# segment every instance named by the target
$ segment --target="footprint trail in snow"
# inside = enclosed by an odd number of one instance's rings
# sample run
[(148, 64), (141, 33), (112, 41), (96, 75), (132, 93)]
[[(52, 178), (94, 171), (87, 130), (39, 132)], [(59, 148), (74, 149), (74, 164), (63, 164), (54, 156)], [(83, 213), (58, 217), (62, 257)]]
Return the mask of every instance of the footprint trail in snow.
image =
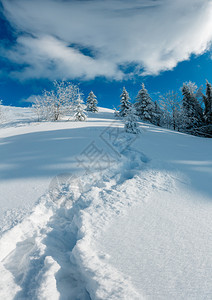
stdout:
[[(96, 252), (93, 242), (113, 218), (125, 213), (127, 207), (142, 199), (138, 196), (142, 189), (143, 202), (150, 191), (149, 186), (161, 182), (156, 188), (162, 188), (167, 180), (162, 173), (150, 170), (144, 166), (148, 161), (144, 154), (129, 148), (123, 157), (123, 162), (106, 171), (100, 180), (96, 182), (96, 186), (87, 188), (90, 178), (86, 176), (80, 179), (86, 187), (86, 192), (76, 194), (76, 178), (72, 178), (72, 182), (67, 186), (61, 185), (56, 200), (52, 198), (51, 192), (41, 198), (31, 215), (26, 218), (19, 224), (4, 234), (0, 241), (1, 255), (1, 266), (8, 280), (1, 287), (2, 296), (9, 295), (6, 299), (118, 299), (141, 299), (141, 295), (137, 293), (127, 277), (105, 262), (105, 254)], [(75, 190), (71, 190), (74, 179)]]

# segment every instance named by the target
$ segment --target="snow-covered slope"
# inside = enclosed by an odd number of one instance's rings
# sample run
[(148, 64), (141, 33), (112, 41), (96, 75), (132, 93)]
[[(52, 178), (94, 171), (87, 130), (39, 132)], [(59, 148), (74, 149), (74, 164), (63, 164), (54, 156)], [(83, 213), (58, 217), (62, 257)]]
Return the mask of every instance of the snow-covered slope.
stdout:
[(0, 248), (0, 299), (169, 299), (212, 299), (212, 232), (212, 140), (189, 136), (141, 123), (141, 134), (137, 136), (124, 133), (122, 121), (114, 120), (112, 110), (101, 109), (99, 114), (90, 114), (87, 122), (62, 121), (57, 123), (36, 123), (29, 109), (9, 108), (10, 120), (0, 126), (0, 210), (1, 229)]

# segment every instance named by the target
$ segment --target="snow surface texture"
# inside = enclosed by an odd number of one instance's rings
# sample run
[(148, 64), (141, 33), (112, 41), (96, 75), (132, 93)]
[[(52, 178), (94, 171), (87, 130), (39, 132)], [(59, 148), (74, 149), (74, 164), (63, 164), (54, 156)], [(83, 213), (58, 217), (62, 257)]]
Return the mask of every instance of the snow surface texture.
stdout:
[[(98, 114), (90, 114), (87, 122), (74, 122), (42, 123), (30, 122), (31, 114), (27, 109), (8, 108), (11, 118), (9, 122), (2, 124), (0, 131), (1, 221), (0, 258), (0, 299), (176, 299), (211, 299), (212, 293), (212, 216), (212, 189), (211, 185), (212, 173), (212, 140), (194, 137), (140, 123), (142, 132), (138, 137), (125, 133), (121, 122), (113, 119), (112, 111), (102, 108)], [(101, 165), (90, 160), (92, 151), (101, 158)]]

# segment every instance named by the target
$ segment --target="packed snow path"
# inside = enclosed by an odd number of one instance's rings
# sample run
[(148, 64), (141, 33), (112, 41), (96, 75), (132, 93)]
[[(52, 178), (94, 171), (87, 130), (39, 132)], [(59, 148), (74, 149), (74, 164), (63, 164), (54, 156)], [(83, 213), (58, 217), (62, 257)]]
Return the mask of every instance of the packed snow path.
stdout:
[[(142, 135), (122, 151), (123, 139), (117, 145), (116, 151), (123, 154), (107, 168), (100, 172), (93, 170), (97, 179), (93, 181), (93, 174), (80, 174), (76, 176), (65, 174), (61, 184), (50, 184), (50, 188), (40, 199), (31, 213), (20, 210), (20, 221), (15, 217), (17, 225), (13, 227), (12, 214), (0, 241), (0, 299), (146, 299), (211, 299), (212, 291), (212, 231), (212, 189), (211, 185), (212, 173), (212, 145), (211, 140), (192, 137), (147, 125), (142, 124)], [(73, 125), (86, 130), (86, 143), (78, 142), (71, 123), (46, 124), (25, 126), (16, 130), (17, 141), (19, 141), (18, 135), (37, 131), (38, 136), (44, 132), (49, 137), (53, 131), (56, 136), (55, 141), (66, 141), (66, 146), (72, 145), (73, 139), (79, 152), (88, 143), (90, 138), (96, 142), (101, 134), (111, 122), (107, 111), (100, 117), (87, 122)], [(13, 137), (14, 133), (9, 126), (2, 133), (3, 141), (2, 145), (8, 145), (6, 136)], [(45, 150), (49, 149), (49, 138), (43, 144)], [(28, 159), (34, 153), (28, 145)], [(30, 179), (35, 175), (33, 167), (29, 174)], [(60, 160), (63, 154), (63, 147), (59, 152), (57, 148)], [(65, 125), (69, 128), (68, 134), (63, 132)], [(75, 175), (73, 165), (70, 163), (71, 173)], [(36, 179), (44, 176), (36, 171)], [(58, 173), (67, 171), (59, 166)], [(2, 165), (3, 171), (7, 167), (8, 161)], [(108, 152), (110, 147), (105, 145), (104, 151)], [(55, 157), (48, 165), (54, 165)], [(111, 126), (122, 126), (117, 122)], [(105, 141), (97, 145), (103, 147)], [(68, 149), (65, 156), (68, 162)], [(38, 185), (44, 181), (38, 180)]]
[[(123, 199), (118, 201), (117, 196), (120, 192), (119, 188), (125, 181), (125, 174), (127, 177), (130, 171), (136, 172), (131, 166), (135, 164), (135, 160), (131, 160), (105, 173), (95, 186), (87, 190), (85, 194), (80, 195), (80, 191), (71, 190), (74, 181), (68, 185), (61, 185), (61, 189), (58, 194), (58, 185), (56, 198), (52, 200), (51, 193), (42, 198), (32, 214), (8, 232), (4, 234), (0, 241), (1, 254), (0, 258), (2, 263), (1, 270), (8, 279), (1, 284), (2, 298), (6, 295), (11, 299), (125, 299), (141, 299), (139, 294), (133, 288), (128, 279), (111, 266), (107, 265), (104, 261), (104, 253), (96, 252), (92, 245), (93, 241), (111, 219), (122, 211), (126, 205), (132, 204), (130, 199), (125, 199), (125, 186), (122, 192)], [(148, 161), (142, 152), (137, 159), (137, 169)], [(84, 184), (90, 181), (88, 177), (80, 178)], [(137, 154), (132, 157), (136, 159)], [(121, 178), (119, 174), (122, 169)]]

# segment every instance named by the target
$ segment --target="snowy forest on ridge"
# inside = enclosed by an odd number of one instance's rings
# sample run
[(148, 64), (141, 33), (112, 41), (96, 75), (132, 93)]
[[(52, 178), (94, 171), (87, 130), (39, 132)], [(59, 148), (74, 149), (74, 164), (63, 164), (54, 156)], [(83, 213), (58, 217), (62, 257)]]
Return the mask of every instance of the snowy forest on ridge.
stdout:
[[(138, 122), (143, 121), (162, 127), (202, 137), (212, 137), (212, 85), (206, 80), (206, 90), (204, 94), (203, 87), (198, 88), (195, 83), (190, 81), (184, 83), (181, 89), (182, 97), (176, 92), (170, 91), (163, 95), (160, 95), (158, 100), (153, 101), (143, 83), (141, 88), (137, 95), (135, 101), (131, 101), (129, 94), (124, 86), (121, 96), (120, 104), (114, 113), (117, 118), (122, 118), (125, 124), (125, 128), (127, 132), (136, 134), (139, 133)], [(92, 91), (88, 94), (86, 105), (83, 100), (83, 95), (78, 86), (68, 81), (53, 81), (54, 87), (51, 91), (44, 90), (41, 96), (35, 96), (32, 106), (33, 111), (35, 112), (39, 121), (57, 121), (67, 115), (71, 119), (77, 121), (85, 121), (87, 117), (87, 111), (98, 113), (97, 103), (98, 104), (97, 98)], [(2, 101), (0, 101), (0, 122), (6, 117), (1, 110)]]

